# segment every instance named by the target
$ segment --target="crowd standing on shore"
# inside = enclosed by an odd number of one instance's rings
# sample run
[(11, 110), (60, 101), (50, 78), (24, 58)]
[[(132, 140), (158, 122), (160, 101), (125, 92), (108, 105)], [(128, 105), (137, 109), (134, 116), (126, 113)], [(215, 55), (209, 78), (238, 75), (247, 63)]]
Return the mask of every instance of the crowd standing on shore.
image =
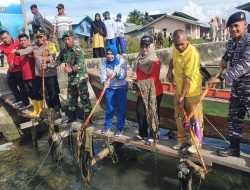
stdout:
[[(64, 66), (64, 71), (68, 76), (68, 96), (69, 116), (66, 122), (71, 123), (77, 119), (77, 110), (78, 100), (80, 96), (80, 107), (84, 112), (84, 121), (90, 114), (92, 107), (89, 97), (87, 69), (84, 59), (84, 52), (76, 42), (72, 27), (72, 19), (64, 13), (64, 5), (59, 3), (57, 7), (58, 13), (53, 20), (53, 32), (52, 39), (48, 41), (42, 16), (39, 12), (37, 5), (33, 4), (30, 8), (34, 15), (32, 26), (35, 38), (33, 45), (26, 34), (20, 34), (18, 39), (13, 39), (7, 31), (2, 30), (0, 36), (3, 43), (0, 46), (0, 58), (3, 67), (2, 54), (6, 56), (9, 67), (7, 73), (7, 83), (15, 98), (12, 103), (23, 109), (30, 107), (30, 99), (35, 111), (28, 114), (33, 117), (39, 117), (44, 107), (43, 97), (46, 102), (46, 106), (55, 110), (57, 118), (61, 117), (61, 105), (59, 97), (60, 91), (57, 76), (57, 69), (59, 65)], [(219, 18), (211, 19), (211, 38), (213, 42), (218, 38), (225, 40), (225, 29), (229, 29), (231, 39), (228, 41), (226, 51), (220, 63), (221, 71), (227, 70), (212, 78), (211, 82), (216, 83), (225, 80), (232, 85), (229, 110), (229, 124), (230, 146), (217, 152), (222, 156), (240, 156), (240, 143), (242, 136), (243, 122), (246, 112), (250, 115), (250, 55), (250, 36), (246, 32), (247, 26), (245, 13), (237, 12), (229, 17), (228, 22), (224, 18), (219, 23)], [(107, 11), (103, 13), (104, 21), (102, 21), (99, 13), (95, 13), (95, 19), (91, 25), (91, 37), (93, 45), (93, 58), (104, 58), (100, 66), (100, 79), (102, 84), (108, 86), (105, 93), (106, 103), (106, 113), (105, 126), (101, 133), (108, 133), (112, 125), (113, 113), (117, 111), (117, 122), (115, 136), (121, 136), (125, 125), (128, 84), (127, 79), (127, 65), (125, 57), (126, 53), (126, 42), (124, 38), (125, 28), (121, 20), (122, 14), (118, 13), (115, 21), (109, 18), (111, 14)], [(172, 56), (169, 66), (167, 78), (171, 83), (176, 82), (176, 89), (174, 99), (175, 118), (178, 135), (178, 143), (172, 147), (178, 150), (189, 145), (188, 153), (196, 153), (194, 142), (201, 148), (204, 125), (203, 124), (203, 116), (202, 103), (195, 112), (191, 124), (195, 129), (196, 139), (190, 143), (184, 120), (183, 110), (189, 115), (199, 100), (202, 92), (200, 66), (200, 55), (197, 49), (189, 43), (188, 38), (183, 30), (179, 29), (169, 36), (169, 44), (173, 44)], [(159, 77), (161, 67), (161, 63), (155, 51), (155, 42), (162, 46), (162, 33), (154, 36), (144, 35), (140, 41), (140, 51), (135, 64), (133, 77), (139, 89), (137, 100), (136, 110), (139, 127), (139, 133), (134, 140), (145, 140), (146, 144), (151, 145), (158, 141), (160, 117), (159, 110), (163, 92)], [(57, 39), (60, 49), (58, 54), (54, 43)], [(45, 88), (41, 85), (44, 80)]]

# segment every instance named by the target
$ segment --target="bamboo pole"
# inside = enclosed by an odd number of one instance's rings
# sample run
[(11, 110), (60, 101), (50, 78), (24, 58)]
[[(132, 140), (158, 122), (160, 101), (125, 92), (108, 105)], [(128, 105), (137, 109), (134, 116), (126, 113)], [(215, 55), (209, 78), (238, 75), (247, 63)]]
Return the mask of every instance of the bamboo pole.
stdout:
[(107, 147), (105, 148), (94, 157), (91, 164), (92, 166), (96, 164), (96, 163), (100, 161), (104, 158), (109, 155), (110, 151), (110, 148)]
[[(185, 120), (185, 122), (189, 123), (191, 118), (193, 117), (194, 113), (198, 107), (201, 103), (204, 98), (209, 90), (213, 85), (213, 83), (210, 83), (208, 87), (202, 94), (200, 99), (196, 105), (195, 105), (193, 109), (189, 115), (188, 117), (183, 107), (181, 107), (181, 110), (184, 116)], [(203, 157), (199, 148), (195, 140), (196, 137), (195, 136), (191, 128), (188, 128), (188, 130), (191, 136), (191, 138), (194, 144), (197, 151), (199, 157), (201, 161), (201, 163), (203, 167), (205, 174), (207, 174), (207, 170)], [(171, 83), (172, 86), (174, 86), (173, 81)]]
[(95, 104), (91, 112), (88, 117), (85, 121), (83, 125), (81, 126), (80, 131), (84, 130), (85, 128), (88, 124), (92, 116), (97, 108), (97, 107), (101, 101), (103, 97), (105, 92), (108, 87), (107, 82), (109, 85), (109, 83), (111, 79), (109, 78), (102, 91)]

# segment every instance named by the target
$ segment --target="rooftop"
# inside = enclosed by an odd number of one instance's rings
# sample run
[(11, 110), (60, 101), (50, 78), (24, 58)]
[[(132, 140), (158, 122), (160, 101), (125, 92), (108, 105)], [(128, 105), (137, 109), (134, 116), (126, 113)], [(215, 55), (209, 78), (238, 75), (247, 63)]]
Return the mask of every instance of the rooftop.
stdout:
[(246, 3), (242, 5), (236, 7), (237, 9), (244, 10), (250, 12), (250, 2)]

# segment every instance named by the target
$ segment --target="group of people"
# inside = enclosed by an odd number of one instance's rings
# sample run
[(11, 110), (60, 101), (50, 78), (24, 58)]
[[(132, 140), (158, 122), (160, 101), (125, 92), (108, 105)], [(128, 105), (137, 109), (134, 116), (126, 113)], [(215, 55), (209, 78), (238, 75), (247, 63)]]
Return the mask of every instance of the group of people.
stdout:
[(164, 40), (165, 38), (168, 42), (168, 47), (172, 47), (172, 34), (171, 32), (167, 38), (166, 33), (165, 31), (163, 35), (162, 32), (157, 32), (159, 33), (154, 33), (152, 37), (153, 37), (155, 45), (161, 48), (162, 48), (164, 44)]
[[(53, 25), (53, 32), (52, 37), (51, 35), (53, 41), (57, 38), (59, 45), (60, 50), (61, 50), (65, 47), (64, 44), (62, 37), (65, 32), (69, 30), (72, 30), (72, 20), (69, 16), (65, 14), (65, 9), (63, 4), (59, 3), (56, 7), (58, 12), (58, 14), (54, 17), (52, 25)], [(36, 4), (32, 4), (30, 7), (30, 9), (33, 15), (34, 15), (32, 23), (32, 28), (33, 34), (36, 34), (40, 29), (45, 30), (45, 26), (44, 19), (38, 10), (38, 8)]]
[(228, 34), (227, 28), (226, 25), (226, 20), (225, 18), (221, 18), (217, 16), (215, 18), (211, 18), (210, 22), (209, 20), (210, 29), (208, 33), (203, 35), (202, 33), (202, 37), (213, 42), (220, 41), (226, 41), (228, 38), (227, 34)]
[[(176, 81), (176, 89), (174, 99), (175, 118), (177, 129), (178, 143), (173, 146), (173, 149), (179, 150), (185, 147), (189, 153), (196, 153), (196, 149), (194, 143), (200, 148), (202, 147), (202, 140), (204, 127), (202, 103), (194, 112), (194, 115), (190, 122), (190, 125), (185, 125), (185, 114), (189, 115), (192, 111), (201, 97), (202, 91), (202, 77), (200, 71), (200, 55), (198, 51), (194, 46), (190, 44), (184, 31), (182, 30), (177, 30), (172, 35), (173, 45), (172, 58), (170, 62), (167, 77), (170, 82)], [(231, 38), (227, 45), (226, 51), (220, 62), (220, 67), (223, 72), (211, 78), (210, 83), (217, 83), (226, 80), (227, 83), (232, 83), (228, 120), (230, 141), (230, 146), (217, 151), (218, 155), (223, 156), (240, 156), (240, 143), (243, 131), (243, 122), (246, 113), (250, 114), (249, 101), (250, 93), (250, 74), (249, 70), (250, 66), (250, 59), (249, 55), (250, 47), (249, 41), (250, 37), (246, 32), (247, 26), (246, 17), (244, 12), (237, 12), (229, 17), (226, 26), (229, 30)], [(140, 52), (136, 61), (134, 77), (139, 90), (136, 107), (137, 119), (139, 126), (139, 133), (133, 140), (145, 140), (145, 144), (152, 144), (157, 136), (160, 118), (159, 111), (163, 90), (159, 79), (161, 63), (155, 51), (154, 39), (150, 36), (142, 36), (140, 43)], [(123, 58), (116, 58), (116, 49), (110, 45), (107, 49), (107, 59), (100, 65), (100, 74), (101, 82), (109, 86), (106, 96), (106, 115), (105, 126), (102, 132), (104, 134), (109, 132), (114, 111), (117, 110), (117, 122), (115, 135), (118, 136), (122, 135), (125, 119), (126, 103), (125, 105), (127, 87), (126, 78), (126, 65)], [(196, 138), (190, 142), (190, 136), (186, 128), (191, 126), (195, 129)]]
[(90, 36), (92, 41), (93, 54), (93, 58), (105, 57), (105, 43), (107, 48), (109, 45), (113, 45), (117, 46), (118, 54), (125, 55), (126, 55), (126, 43), (124, 35), (125, 33), (125, 28), (124, 24), (121, 20), (122, 16), (119, 12), (116, 17), (116, 21), (110, 18), (110, 13), (107, 11), (103, 13), (104, 21), (101, 20), (101, 17), (99, 13), (95, 13), (95, 20), (92, 22), (91, 27), (91, 32)]
[[(98, 13), (95, 14), (95, 20), (91, 23), (90, 38), (92, 42), (93, 54), (93, 58), (105, 57), (105, 48), (109, 45), (113, 45), (117, 46), (118, 54), (125, 55), (126, 53), (126, 41), (124, 35), (125, 31), (125, 27), (123, 22), (121, 21), (122, 15), (121, 13), (117, 13), (116, 20), (111, 19), (109, 11), (105, 11), (103, 14), (104, 21), (101, 20), (101, 15)], [(57, 35), (59, 45), (61, 51), (65, 46), (62, 37), (65, 31), (72, 30), (72, 20), (69, 16), (65, 14), (64, 9), (64, 5), (60, 3), (56, 7), (58, 10), (58, 15), (55, 16), (52, 24), (53, 26), (53, 33), (52, 37), (54, 41)], [(32, 30), (35, 35), (39, 29), (45, 30), (44, 20), (42, 16), (39, 12), (36, 4), (32, 4), (30, 8), (32, 13), (34, 15), (32, 23)]]
[[(9, 34), (8, 31), (1, 31), (0, 35), (3, 43), (0, 48), (6, 55), (9, 66), (7, 73), (7, 83), (15, 98), (12, 103), (18, 106), (20, 109), (24, 109), (28, 107), (31, 101), (35, 110), (27, 115), (33, 117), (39, 117), (42, 110), (46, 107), (55, 109), (55, 118), (61, 117), (60, 109), (61, 105), (59, 96), (60, 90), (57, 75), (57, 71), (56, 67), (65, 64), (64, 72), (68, 74), (68, 93), (69, 117), (67, 122), (73, 122), (76, 118), (76, 109), (78, 102), (78, 97), (80, 97), (80, 106), (84, 111), (85, 119), (89, 115), (92, 109), (88, 91), (87, 83), (86, 66), (84, 60), (84, 54), (82, 49), (75, 44), (75, 38), (72, 30), (66, 31), (62, 36), (65, 47), (60, 52), (58, 56), (56, 56), (57, 51), (54, 44), (46, 40), (46, 33), (43, 29), (39, 29), (35, 35), (36, 41), (34, 45), (31, 45), (28, 35), (24, 34), (19, 35), (18, 39), (14, 40)], [(44, 87), (43, 89), (42, 82), (44, 80)]]
[[(44, 89), (47, 107), (54, 108), (59, 118), (61, 106), (59, 96), (60, 91), (58, 83), (56, 66), (64, 65), (64, 72), (68, 74), (68, 88), (69, 122), (76, 120), (76, 107), (78, 103), (78, 97), (80, 97), (80, 107), (84, 110), (85, 120), (89, 115), (92, 109), (87, 85), (88, 79), (83, 50), (75, 42), (75, 37), (72, 30), (65, 31), (61, 36), (65, 47), (60, 52), (57, 57), (54, 45), (47, 41), (45, 31), (39, 27), (35, 35), (36, 39), (35, 45), (30, 45), (29, 37), (25, 34), (19, 35), (19, 40), (13, 39), (7, 31), (1, 31), (0, 36), (3, 43), (0, 48), (7, 57), (9, 68), (7, 74), (7, 82), (15, 98), (14, 103), (22, 101), (21, 109), (27, 107), (30, 98), (35, 110), (29, 115), (38, 117), (44, 107), (42, 103)], [(217, 83), (225, 80), (232, 85), (229, 109), (229, 126), (230, 146), (222, 150), (218, 150), (218, 154), (222, 156), (240, 156), (240, 141), (242, 137), (243, 123), (246, 111), (250, 115), (250, 71), (250, 42), (250, 36), (246, 32), (247, 26), (246, 17), (243, 12), (237, 12), (229, 17), (226, 25), (229, 29), (231, 38), (227, 45), (226, 51), (220, 62), (221, 71), (227, 69), (223, 74), (217, 75), (211, 79), (210, 83)], [(188, 116), (200, 98), (202, 91), (202, 79), (200, 71), (200, 54), (194, 46), (190, 44), (184, 31), (179, 29), (172, 34), (173, 47), (172, 56), (166, 78), (171, 82), (176, 81), (176, 89), (174, 99), (175, 118), (177, 129), (178, 143), (172, 147), (177, 150), (188, 146), (188, 153), (196, 153), (194, 143), (201, 147), (204, 126), (202, 104), (196, 109), (190, 124), (197, 129), (195, 140), (190, 142), (187, 130), (184, 126), (184, 110)], [(131, 77), (135, 79), (138, 90), (138, 95), (136, 107), (137, 119), (139, 126), (139, 133), (133, 140), (145, 140), (145, 143), (150, 145), (156, 142), (159, 134), (160, 108), (163, 92), (160, 76), (161, 63), (155, 51), (154, 39), (150, 36), (144, 35), (140, 41), (140, 50), (134, 68), (134, 73)], [(127, 77), (127, 64), (123, 57), (118, 55), (118, 49), (113, 38), (106, 38), (107, 42), (105, 57), (100, 65), (100, 82), (107, 87), (105, 94), (106, 104), (106, 115), (104, 127), (102, 131), (103, 134), (109, 133), (114, 113), (116, 110), (117, 118), (115, 136), (122, 136), (125, 122), (128, 86)], [(100, 15), (96, 13), (96, 31), (93, 35), (105, 33), (104, 26), (98, 22)], [(45, 89), (42, 88), (42, 79), (45, 83)], [(110, 15), (105, 12), (105, 16)]]

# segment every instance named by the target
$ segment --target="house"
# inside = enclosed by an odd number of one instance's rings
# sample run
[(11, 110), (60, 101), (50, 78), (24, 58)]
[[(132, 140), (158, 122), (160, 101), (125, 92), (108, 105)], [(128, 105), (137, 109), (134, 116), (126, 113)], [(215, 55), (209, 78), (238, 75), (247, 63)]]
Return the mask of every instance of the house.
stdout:
[(180, 12), (176, 12), (178, 11), (175, 12), (171, 15), (181, 17), (191, 20), (198, 22), (198, 19), (184, 13)]
[(137, 25), (133, 23), (124, 23), (125, 29), (125, 35), (126, 35), (135, 31), (142, 27), (142, 25)]
[[(241, 10), (248, 11), (250, 14), (250, 2), (246, 3), (236, 7), (236, 8)], [(246, 32), (250, 33), (250, 24), (248, 24), (248, 31)]]
[(127, 33), (127, 35), (135, 36), (139, 37), (145, 34), (149, 35), (153, 35), (154, 33), (158, 33), (160, 32), (164, 34), (164, 36), (169, 36), (169, 34), (174, 32), (175, 30), (180, 29), (184, 30), (187, 34), (189, 36), (193, 39), (201, 38), (200, 37), (200, 24), (196, 18), (190, 16), (180, 12), (176, 12), (172, 15), (164, 14), (150, 15), (150, 18), (154, 19), (153, 20), (153, 21), (138, 29)]
[(246, 3), (236, 7), (238, 9), (250, 12), (250, 2)]
[(72, 18), (73, 25), (72, 23), (72, 28), (74, 32), (77, 36), (79, 38), (83, 38), (85, 39), (90, 37), (91, 23), (94, 21), (88, 16), (84, 16), (86, 17), (76, 17)]

